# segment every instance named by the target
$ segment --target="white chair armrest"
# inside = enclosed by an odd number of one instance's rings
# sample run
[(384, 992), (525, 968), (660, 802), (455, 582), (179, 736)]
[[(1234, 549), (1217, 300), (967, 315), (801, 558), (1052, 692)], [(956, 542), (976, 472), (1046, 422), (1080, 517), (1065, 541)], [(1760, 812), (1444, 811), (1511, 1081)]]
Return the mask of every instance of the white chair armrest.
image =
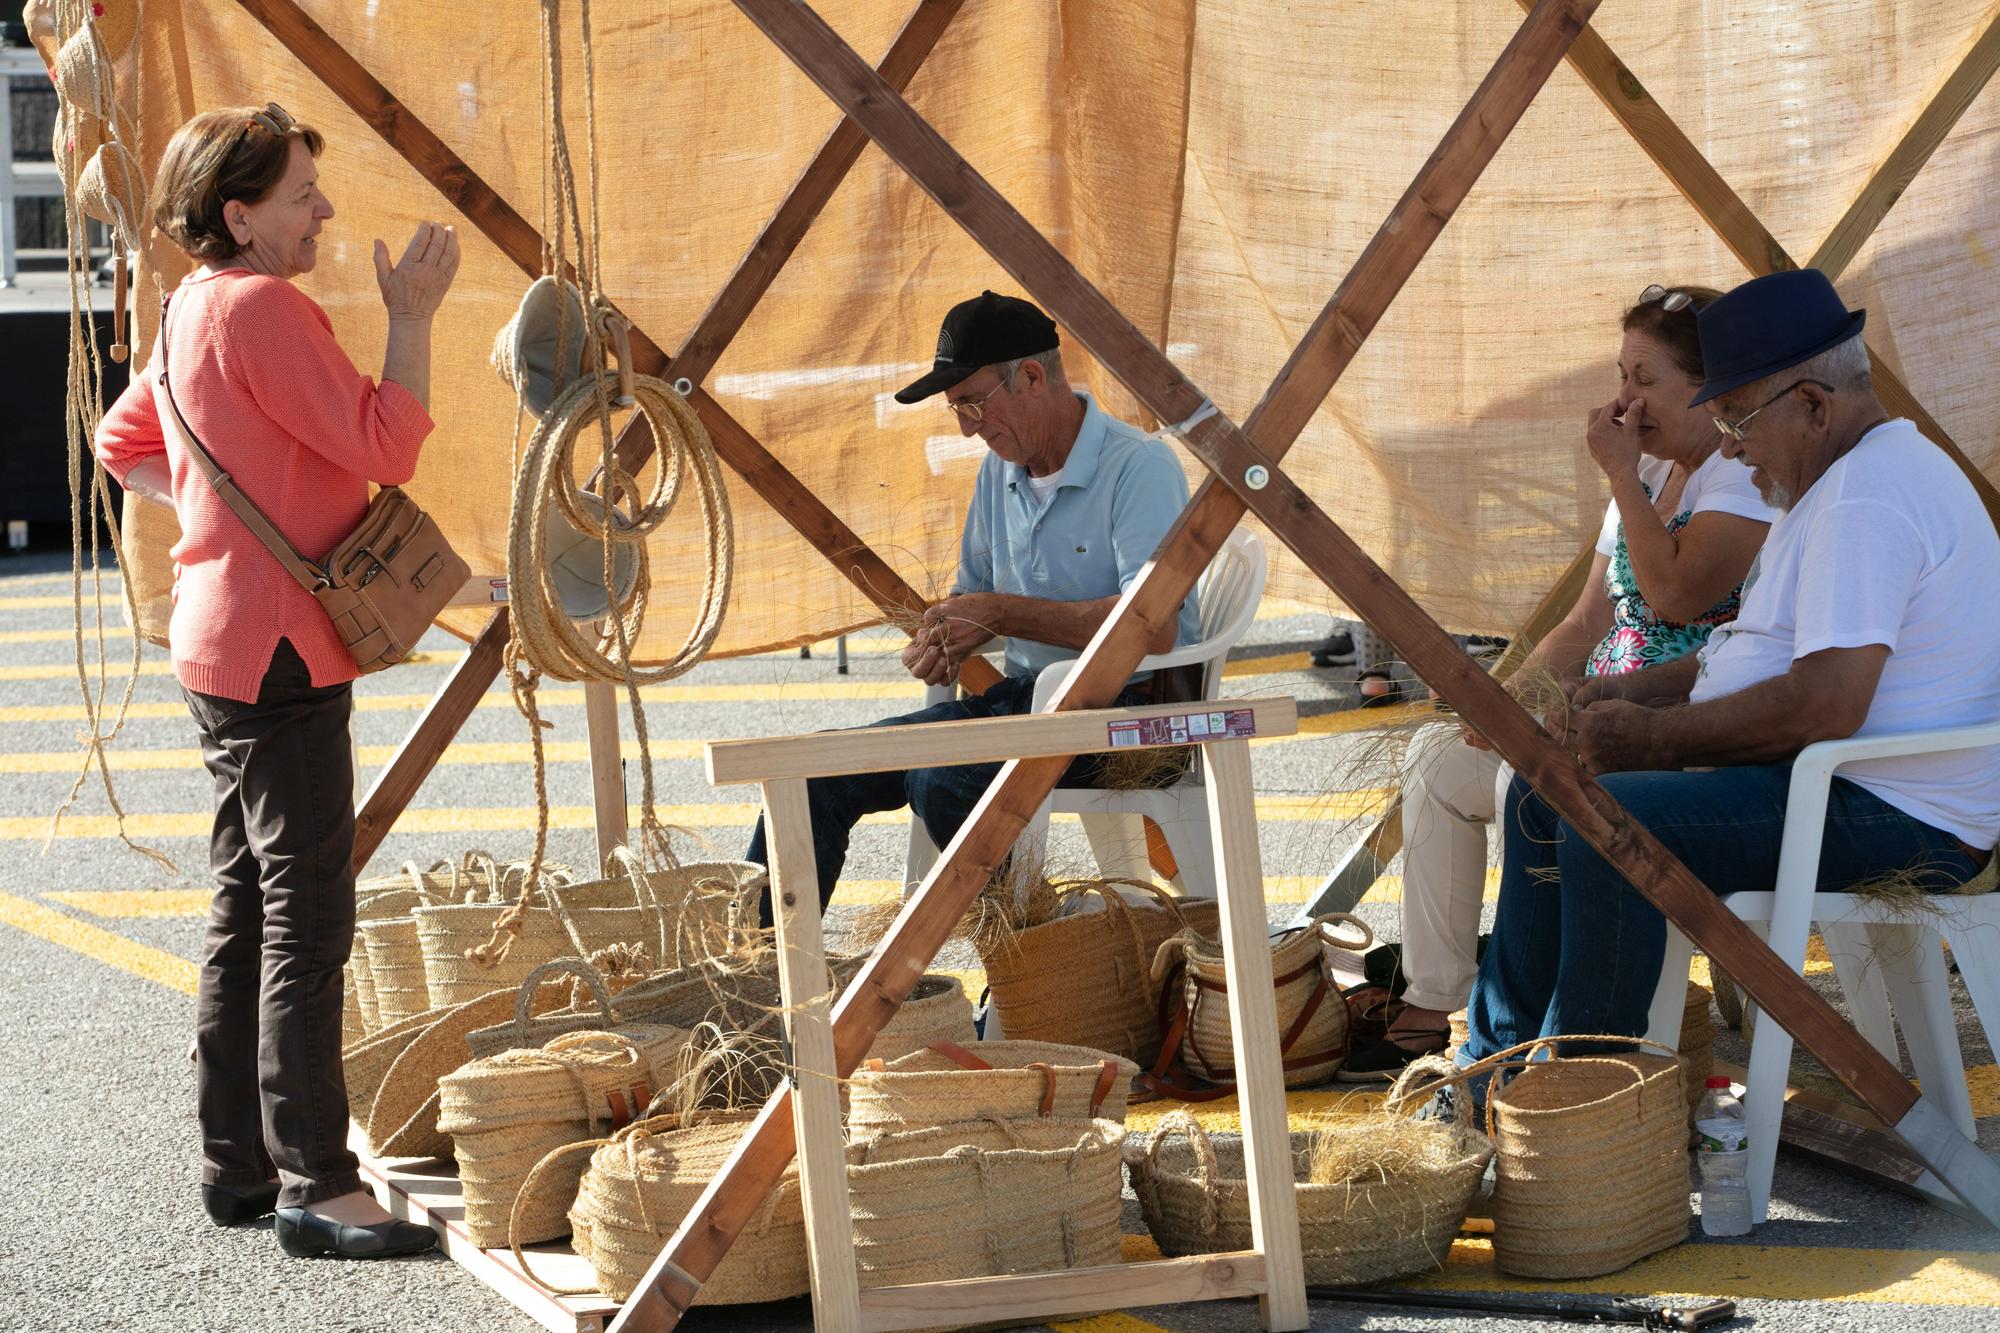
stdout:
[(1802, 769), (1811, 777), (1828, 775), (1847, 764), (1873, 758), (1946, 752), (2000, 744), (2000, 722), (1952, 728), (1824, 741), (1805, 747), (1794, 761), (1794, 785)]

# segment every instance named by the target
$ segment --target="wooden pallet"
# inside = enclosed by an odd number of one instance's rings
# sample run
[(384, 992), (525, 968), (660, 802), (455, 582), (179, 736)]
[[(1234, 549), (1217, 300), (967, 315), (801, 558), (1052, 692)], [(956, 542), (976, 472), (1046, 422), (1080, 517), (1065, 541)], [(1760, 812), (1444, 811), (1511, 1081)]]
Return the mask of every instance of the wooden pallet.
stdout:
[[(474, 1244), (464, 1227), (462, 1195), (454, 1163), (430, 1159), (385, 1159), (371, 1156), (358, 1129), (351, 1136), (350, 1145), (360, 1158), (361, 1175), (385, 1208), (396, 1218), (428, 1225), (439, 1234), (441, 1250), (469, 1274), (552, 1333), (601, 1333), (621, 1307), (609, 1297), (595, 1292), (580, 1296), (555, 1296), (532, 1282), (508, 1249), (484, 1249)], [(524, 1247), (536, 1274), (559, 1287), (588, 1287), (596, 1282), (591, 1266), (564, 1241)]]

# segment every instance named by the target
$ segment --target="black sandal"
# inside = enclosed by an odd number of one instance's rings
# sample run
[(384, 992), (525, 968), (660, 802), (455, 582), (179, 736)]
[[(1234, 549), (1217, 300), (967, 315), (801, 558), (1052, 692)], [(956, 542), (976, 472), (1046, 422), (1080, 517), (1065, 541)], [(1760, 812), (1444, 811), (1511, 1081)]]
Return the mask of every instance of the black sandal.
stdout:
[(1392, 1082), (1414, 1061), (1422, 1056), (1441, 1054), (1449, 1044), (1449, 1030), (1409, 1033), (1404, 1039), (1415, 1042), (1415, 1046), (1406, 1045), (1394, 1035), (1388, 1036), (1350, 1056), (1336, 1073), (1335, 1081), (1355, 1084)]

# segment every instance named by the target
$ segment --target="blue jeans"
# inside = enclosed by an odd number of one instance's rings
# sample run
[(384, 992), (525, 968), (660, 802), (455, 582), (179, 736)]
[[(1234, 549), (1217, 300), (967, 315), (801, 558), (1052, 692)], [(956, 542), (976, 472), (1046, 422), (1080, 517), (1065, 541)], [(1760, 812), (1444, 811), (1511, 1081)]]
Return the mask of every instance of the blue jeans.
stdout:
[[(1508, 791), (1502, 822), (1504, 849), (1496, 924), (1472, 993), (1462, 1065), (1523, 1041), (1568, 1033), (1643, 1035), (1665, 952), (1666, 919), (1517, 776)], [(1615, 773), (1600, 779), (1606, 790), (1716, 894), (1770, 890), (1775, 885), (1791, 765), (1730, 766), (1705, 772), (1664, 771)], [(1849, 780), (1833, 778), (1818, 878), (1821, 890), (1836, 891), (1900, 870), (1919, 870), (1933, 891), (1954, 891), (1980, 867), (1952, 835), (1909, 816)]]
[[(843, 868), (852, 830), (864, 815), (909, 806), (940, 849), (948, 844), (1003, 766), (989, 763), (834, 776), (807, 780), (821, 906), (832, 896)], [(911, 713), (880, 720), (869, 726), (882, 727), (1013, 715), (1032, 711), (1035, 676), (1005, 677), (980, 695), (942, 702)], [(1084, 787), (1097, 785), (1098, 762), (1095, 756), (1079, 756), (1061, 778), (1061, 786)], [(756, 864), (768, 865), (765, 832), (760, 815), (745, 857)], [(1113, 706), (1128, 706), (1151, 702), (1151, 684), (1126, 687)], [(763, 926), (773, 924), (768, 891), (760, 911)]]

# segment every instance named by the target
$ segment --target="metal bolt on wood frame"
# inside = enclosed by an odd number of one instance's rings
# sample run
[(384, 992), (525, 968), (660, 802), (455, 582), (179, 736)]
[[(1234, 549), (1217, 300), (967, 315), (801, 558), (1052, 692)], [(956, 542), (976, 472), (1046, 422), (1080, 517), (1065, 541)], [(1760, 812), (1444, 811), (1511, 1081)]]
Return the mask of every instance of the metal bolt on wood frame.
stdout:
[(1185, 722), (1190, 704), (1080, 711), (716, 743), (707, 748), (709, 778), (716, 784), (760, 783), (772, 861), (782, 997), (794, 1063), (789, 1099), (810, 1249), (815, 1328), (836, 1333), (876, 1333), (946, 1324), (1022, 1322), (1113, 1307), (1257, 1296), (1266, 1329), (1304, 1329), (1309, 1323), (1247, 737), (1295, 734), (1296, 702), (1287, 698), (1211, 701), (1191, 707), (1249, 723), (1230, 734), (1194, 739), (1205, 751), (1234, 1054), (1240, 1069), (1244, 1151), (1252, 1230), (1250, 1249), (1148, 1262), (858, 1290), (838, 1091), (839, 1073), (828, 994), (806, 780), (818, 776), (1071, 754), (1105, 747), (1110, 727), (1159, 717)]

